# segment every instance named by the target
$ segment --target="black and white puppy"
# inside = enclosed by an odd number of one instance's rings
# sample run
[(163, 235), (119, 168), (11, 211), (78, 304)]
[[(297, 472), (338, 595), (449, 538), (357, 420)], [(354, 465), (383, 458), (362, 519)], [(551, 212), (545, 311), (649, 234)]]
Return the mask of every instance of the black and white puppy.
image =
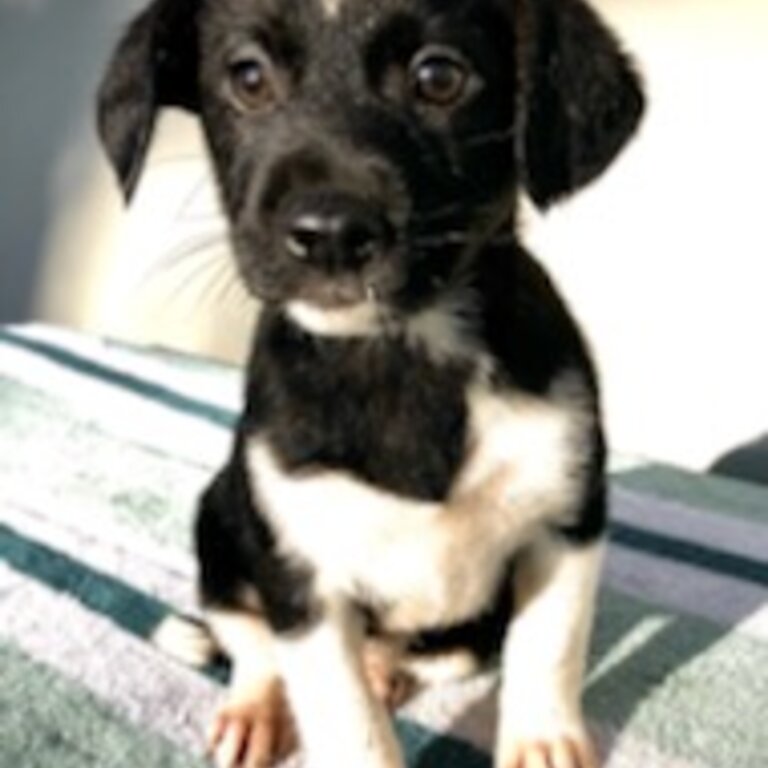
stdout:
[(469, 670), (497, 658), (502, 670), (497, 768), (590, 768), (597, 763), (583, 720), (580, 697), (606, 522), (603, 440), (595, 375), (579, 331), (545, 273), (518, 242), (517, 196), (524, 190), (540, 208), (578, 189), (602, 173), (632, 134), (644, 106), (638, 79), (612, 34), (581, 0), (157, 0), (129, 27), (118, 48), (100, 92), (100, 132), (127, 194), (135, 188), (158, 108), (174, 104), (201, 114), (242, 281), (264, 307), (247, 373), (246, 401), (230, 459), (202, 498), (197, 528), (202, 597), (213, 634), (234, 661), (230, 696), (215, 722), (211, 744), (221, 766), (255, 766), (272, 762), (291, 748), (293, 716), (311, 763), (326, 768), (394, 768), (403, 764), (385, 705), (407, 672), (419, 678)]

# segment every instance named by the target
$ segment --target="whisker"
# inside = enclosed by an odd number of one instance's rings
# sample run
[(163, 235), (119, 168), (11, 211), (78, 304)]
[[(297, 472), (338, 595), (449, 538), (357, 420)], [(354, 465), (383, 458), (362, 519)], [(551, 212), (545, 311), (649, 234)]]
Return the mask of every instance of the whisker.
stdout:
[(413, 245), (430, 248), (453, 244), (464, 244), (472, 240), (468, 233), (459, 231), (441, 233), (433, 236), (415, 237), (410, 241)]
[(484, 238), (481, 234), (458, 231), (454, 231), (431, 236), (415, 237), (410, 240), (411, 245), (425, 250), (429, 250), (451, 245), (466, 245), (474, 242), (484, 245), (508, 245), (517, 242), (514, 234), (508, 233), (498, 234), (492, 237)]
[(196, 249), (191, 252), (185, 247), (183, 254), (174, 254), (171, 259), (165, 259), (151, 268), (143, 277), (142, 282), (146, 283), (151, 278), (164, 277), (162, 292), (169, 296), (172, 303), (190, 300), (194, 306), (205, 300), (206, 286), (210, 285), (210, 278), (217, 275), (223, 270), (232, 271), (231, 259), (225, 248), (213, 248), (208, 245), (203, 249)]
[(174, 288), (171, 285), (172, 295), (172, 300), (180, 300), (191, 293), (192, 286), (199, 286), (202, 281), (202, 286), (197, 289), (191, 297), (196, 304), (203, 300), (208, 284), (208, 279), (212, 271), (218, 267), (218, 262), (211, 259), (209, 259), (201, 263), (196, 264), (189, 272), (184, 280)]
[(476, 134), (463, 138), (459, 139), (461, 144), (467, 146), (481, 146), (485, 144), (500, 143), (508, 140), (514, 137), (516, 130), (516, 126), (512, 125), (507, 128), (499, 130), (491, 131), (481, 134)]
[(194, 183), (188, 193), (182, 198), (175, 215), (176, 220), (193, 221), (198, 221), (210, 219), (215, 220), (221, 220), (223, 215), (219, 209), (209, 211), (202, 213), (190, 214), (189, 210), (192, 206), (198, 196), (206, 189), (211, 187), (211, 182), (207, 173), (203, 173), (198, 181)]
[(508, 233), (496, 236), (488, 239), (486, 242), (490, 244), (497, 245), (513, 245), (519, 242), (518, 238), (512, 233)]
[(219, 300), (222, 306), (226, 308), (240, 304), (239, 300), (243, 294), (248, 295), (238, 273), (235, 269), (229, 268), (224, 275), (220, 292), (219, 293)]
[(461, 205), (456, 202), (422, 212), (414, 212), (411, 217), (415, 221), (423, 221), (438, 220), (446, 217), (461, 210)]
[(231, 269), (229, 264), (223, 260), (216, 265), (216, 270), (212, 277), (207, 289), (202, 295), (202, 304), (211, 307), (217, 306), (223, 303), (223, 291), (228, 285), (231, 275)]
[(226, 241), (226, 231), (216, 231), (190, 238), (172, 249), (154, 264), (150, 268), (146, 274), (147, 278), (156, 276), (158, 272), (162, 272), (175, 269), (179, 264), (184, 263), (193, 258), (207, 257), (211, 255), (211, 250), (214, 246), (223, 245)]

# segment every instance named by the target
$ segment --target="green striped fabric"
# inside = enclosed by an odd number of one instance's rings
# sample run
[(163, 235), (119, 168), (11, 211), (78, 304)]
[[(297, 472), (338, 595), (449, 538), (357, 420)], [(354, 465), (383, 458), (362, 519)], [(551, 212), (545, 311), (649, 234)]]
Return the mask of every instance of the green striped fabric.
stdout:
[[(43, 326), (0, 328), (0, 768), (167, 768), (205, 766), (202, 733), (222, 691), (221, 675), (190, 670), (157, 651), (147, 640), (168, 612), (194, 610), (194, 564), (190, 552), (191, 516), (197, 494), (226, 454), (233, 417), (239, 406), (240, 379), (237, 370), (157, 350), (142, 350)], [(659, 466), (619, 464), (612, 481), (612, 540), (606, 563), (586, 693), (587, 712), (608, 767), (623, 768), (767, 768), (768, 759), (768, 493), (765, 489)], [(490, 674), (428, 691), (409, 704), (398, 717), (398, 732), (412, 767), (489, 768), (497, 678)]]

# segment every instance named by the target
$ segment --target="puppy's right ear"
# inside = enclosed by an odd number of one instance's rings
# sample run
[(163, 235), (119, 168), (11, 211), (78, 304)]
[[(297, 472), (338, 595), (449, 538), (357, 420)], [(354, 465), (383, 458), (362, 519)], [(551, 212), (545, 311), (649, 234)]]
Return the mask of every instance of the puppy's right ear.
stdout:
[(118, 177), (126, 199), (130, 199), (136, 187), (153, 131), (157, 110), (164, 106), (177, 106), (197, 112), (199, 102), (198, 85), (197, 0), (154, 0), (153, 4), (132, 22), (118, 44), (102, 81), (97, 100), (97, 124), (99, 135)]

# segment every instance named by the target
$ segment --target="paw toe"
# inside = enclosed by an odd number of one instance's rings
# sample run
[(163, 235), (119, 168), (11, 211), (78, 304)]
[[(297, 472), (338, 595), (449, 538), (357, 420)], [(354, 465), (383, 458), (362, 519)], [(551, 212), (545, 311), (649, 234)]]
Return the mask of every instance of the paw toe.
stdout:
[(209, 734), (209, 751), (217, 768), (267, 768), (290, 754), (298, 745), (292, 717), (286, 703), (282, 698), (269, 697), (264, 700), (224, 706), (215, 718)]
[(598, 768), (598, 760), (593, 746), (587, 737), (560, 736), (555, 738), (538, 740), (534, 739), (516, 741), (513, 745), (506, 750), (506, 755), (500, 764), (502, 768)]

